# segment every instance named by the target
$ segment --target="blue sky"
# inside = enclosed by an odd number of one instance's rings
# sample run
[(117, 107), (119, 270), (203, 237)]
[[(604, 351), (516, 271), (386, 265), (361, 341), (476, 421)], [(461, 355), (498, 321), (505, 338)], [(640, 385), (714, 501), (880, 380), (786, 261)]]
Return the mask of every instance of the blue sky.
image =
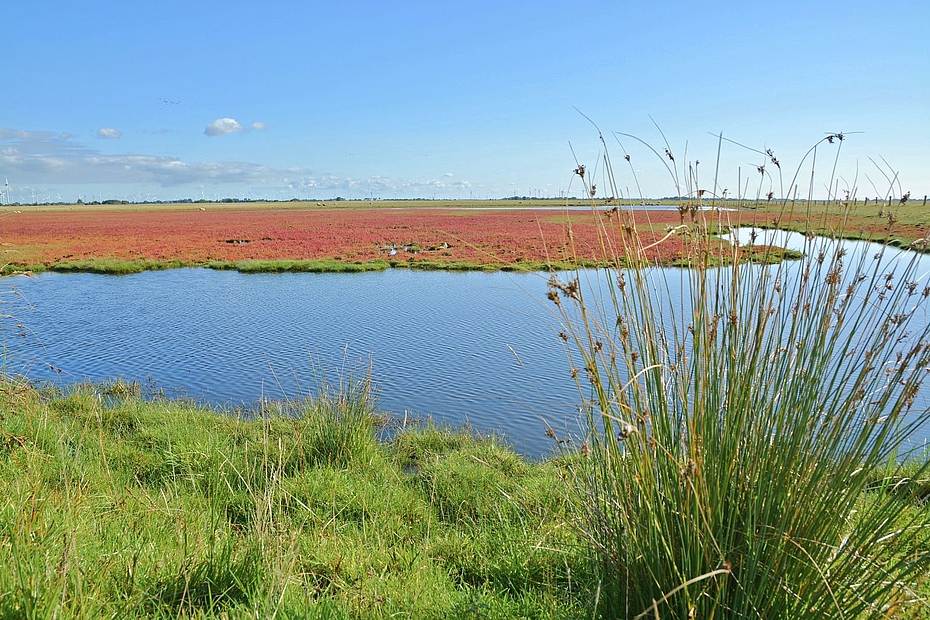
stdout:
[[(930, 57), (924, 41), (930, 17), (926, 0), (795, 2), (461, 2), (262, 2), (169, 0), (152, 2), (11, 2), (4, 8), (0, 50), (3, 91), (0, 101), (0, 184), (7, 177), (13, 201), (94, 199), (263, 198), (475, 198), (582, 193), (572, 174), (576, 161), (596, 173), (599, 195), (606, 189), (597, 131), (578, 111), (592, 119), (606, 136), (621, 194), (650, 197), (676, 194), (675, 184), (663, 161), (636, 140), (613, 133), (633, 134), (663, 153), (667, 136), (683, 187), (686, 167), (697, 170), (697, 186), (716, 192), (788, 194), (798, 166), (798, 193), (808, 195), (812, 158), (803, 154), (829, 132), (845, 132), (845, 141), (817, 146), (812, 193), (823, 198), (829, 187), (854, 190), (859, 197), (911, 192), (913, 198), (930, 193)], [(756, 171), (766, 157), (725, 141), (714, 186), (719, 134), (759, 151), (771, 148), (781, 164), (781, 179), (771, 162), (762, 176)]]

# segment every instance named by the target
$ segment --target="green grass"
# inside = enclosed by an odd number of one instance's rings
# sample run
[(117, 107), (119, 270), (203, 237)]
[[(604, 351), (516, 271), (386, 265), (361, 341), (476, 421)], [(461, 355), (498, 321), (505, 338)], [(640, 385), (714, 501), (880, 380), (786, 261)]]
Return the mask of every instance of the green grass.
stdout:
[(100, 617), (201, 618), (450, 618), (581, 618), (585, 564), (572, 530), (565, 526), (565, 468), (558, 462), (527, 463), (498, 441), (429, 426), (396, 430), (391, 439), (378, 440), (382, 421), (374, 414), (366, 380), (328, 388), (316, 399), (271, 405), (250, 420), (176, 401), (144, 401), (130, 383), (78, 387), (66, 392), (37, 389), (9, 378), (0, 383), (0, 618), (96, 618)]
[(374, 271), (382, 271), (388, 268), (389, 264), (385, 261), (377, 260), (362, 262), (348, 262), (331, 259), (315, 259), (311, 260), (250, 260), (235, 262), (219, 262), (209, 263), (206, 267), (223, 270), (234, 270), (244, 273), (280, 273), (285, 272), (328, 273), (344, 273)]
[[(193, 264), (185, 261), (161, 261), (109, 259), (99, 259), (95, 258), (75, 261), (66, 261), (54, 264), (48, 270), (67, 273), (73, 273), (77, 272), (110, 275), (125, 275), (154, 270), (162, 270), (193, 266)], [(42, 270), (31, 270), (36, 274)]]
[(48, 269), (44, 264), (36, 264), (30, 265), (18, 263), (7, 263), (0, 266), (0, 277), (25, 273), (34, 274), (42, 273)]
[[(210, 269), (236, 271), (243, 273), (353, 273), (385, 270), (389, 268), (403, 268), (434, 271), (506, 271), (533, 272), (579, 268), (579, 263), (566, 261), (547, 263), (535, 261), (526, 261), (515, 263), (479, 263), (466, 261), (416, 260), (378, 260), (349, 262), (335, 259), (279, 260), (216, 261), (205, 263), (178, 261), (152, 261), (111, 259), (101, 258), (62, 262), (51, 266), (40, 265), (27, 265), (12, 263), (0, 267), (0, 276), (27, 272), (35, 274), (50, 271), (69, 273), (91, 273), (109, 275), (126, 275), (152, 270), (160, 270), (185, 267), (204, 267)], [(595, 263), (588, 261), (580, 263), (581, 267), (595, 267)]]
[[(385, 421), (372, 410), (367, 379), (321, 387), (319, 398), (271, 404), (248, 419), (178, 401), (142, 399), (139, 385), (118, 381), (59, 392), (6, 378), (0, 390), (0, 618), (182, 617), (199, 618), (275, 617), (348, 618), (422, 617), (541, 618), (631, 617), (632, 605), (616, 610), (610, 588), (632, 568), (628, 557), (605, 575), (603, 566), (589, 563), (575, 519), (588, 514), (591, 486), (573, 484), (606, 475), (596, 447), (534, 463), (514, 454), (500, 438), (428, 424), (394, 430), (382, 437)], [(893, 456), (868, 472), (853, 511), (871, 528), (890, 503), (902, 507), (889, 527), (906, 529), (925, 519), (930, 480), (921, 466), (900, 467)], [(854, 560), (869, 558), (884, 567), (927, 551), (926, 530), (899, 537), (876, 556), (857, 549)], [(646, 496), (637, 500), (634, 531), (668, 537), (669, 517)], [(621, 486), (596, 500), (604, 526), (630, 489)], [(647, 602), (656, 596), (646, 580), (630, 589)], [(823, 484), (842, 472), (842, 463), (821, 468)], [(666, 488), (661, 499), (680, 510), (683, 501)], [(675, 471), (676, 479), (702, 477), (710, 462), (692, 474)], [(734, 572), (742, 568), (736, 554), (726, 556)], [(627, 462), (623, 469), (633, 476), (643, 471)], [(731, 536), (746, 534), (731, 522)], [(617, 540), (614, 553), (627, 548), (623, 540)]]

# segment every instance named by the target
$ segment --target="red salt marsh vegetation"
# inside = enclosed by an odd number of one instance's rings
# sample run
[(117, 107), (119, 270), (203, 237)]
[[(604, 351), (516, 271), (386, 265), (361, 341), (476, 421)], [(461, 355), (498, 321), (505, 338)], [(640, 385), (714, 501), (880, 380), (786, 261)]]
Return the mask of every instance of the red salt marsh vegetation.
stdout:
[[(146, 208), (77, 207), (73, 209), (8, 211), (0, 215), (0, 242), (2, 246), (2, 264), (15, 268), (41, 269), (89, 267), (96, 261), (117, 261), (147, 268), (187, 265), (234, 266), (245, 261), (331, 261), (425, 268), (536, 268), (545, 264), (562, 264), (573, 257), (585, 263), (603, 255), (601, 242), (618, 243), (621, 236), (636, 230), (645, 246), (666, 237), (670, 229), (681, 222), (677, 211), (601, 212), (594, 218), (589, 210), (438, 208), (328, 208), (305, 202), (296, 208), (268, 205), (231, 208), (219, 205)], [(686, 237), (674, 234), (648, 251), (653, 259), (672, 264), (686, 255)]]
[[(660, 208), (611, 210), (599, 200), (597, 210), (544, 200), (529, 207), (506, 201), (345, 202), (326, 205), (309, 202), (231, 204), (75, 205), (17, 206), (0, 211), (0, 267), (6, 271), (28, 269), (88, 270), (116, 273), (180, 266), (206, 266), (255, 270), (337, 270), (354, 266), (373, 270), (390, 266), (438, 269), (534, 269), (566, 266), (576, 260), (589, 265), (613, 252), (603, 252), (602, 243), (617, 250), (624, 235), (636, 234), (649, 259), (666, 265), (684, 262), (694, 238), (681, 228), (668, 235), (685, 220), (693, 227), (689, 214), (683, 216), (672, 201), (662, 201)], [(699, 211), (694, 220), (712, 230), (738, 225), (784, 228), (821, 234), (870, 239), (902, 246), (926, 242), (930, 225), (921, 202), (870, 203), (806, 202), (794, 204), (728, 202), (723, 212)]]

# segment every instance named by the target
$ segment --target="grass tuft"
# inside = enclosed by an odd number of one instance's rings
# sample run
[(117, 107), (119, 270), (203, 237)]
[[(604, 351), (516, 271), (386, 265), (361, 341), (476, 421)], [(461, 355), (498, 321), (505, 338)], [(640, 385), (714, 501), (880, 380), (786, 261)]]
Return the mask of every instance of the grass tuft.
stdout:
[[(787, 263), (779, 249), (730, 247), (730, 261), (715, 260), (707, 213), (695, 199), (681, 202), (682, 227), (666, 236), (684, 234), (689, 247), (685, 270), (659, 270), (636, 234), (625, 234), (620, 245), (609, 245), (605, 233), (604, 256), (615, 264), (594, 277), (582, 272), (550, 279), (549, 296), (563, 319), (562, 335), (584, 399), (589, 427), (582, 451), (571, 460), (579, 495), (576, 515), (599, 577), (595, 612), (605, 617), (850, 618), (891, 617), (920, 608), (914, 596), (930, 565), (925, 543), (929, 517), (904, 496), (875, 488), (876, 472), (887, 472), (881, 480), (903, 480), (905, 466), (913, 478), (926, 479), (927, 455), (908, 450), (915, 432), (930, 416), (916, 398), (930, 360), (930, 331), (911, 319), (927, 310), (916, 255), (890, 250), (852, 252), (832, 240), (807, 236), (802, 258)], [(696, 162), (676, 165), (667, 142), (663, 160), (676, 184), (677, 196), (701, 195), (676, 183), (693, 172)], [(639, 214), (619, 212), (617, 224), (631, 226)], [(580, 165), (576, 173), (593, 195), (593, 181)], [(607, 186), (616, 189), (612, 169), (607, 165)]]

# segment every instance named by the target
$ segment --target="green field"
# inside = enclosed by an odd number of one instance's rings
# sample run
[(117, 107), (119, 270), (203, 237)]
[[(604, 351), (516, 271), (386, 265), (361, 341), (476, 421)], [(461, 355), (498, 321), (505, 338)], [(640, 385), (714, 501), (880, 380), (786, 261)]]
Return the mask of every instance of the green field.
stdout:
[(54, 393), (3, 380), (0, 393), (0, 618), (196, 617), (227, 618), (452, 618), (581, 618), (591, 595), (584, 558), (567, 513), (566, 465), (558, 459), (529, 464), (495, 438), (480, 438), (464, 430), (440, 430), (430, 425), (402, 428), (387, 426), (370, 407), (366, 381), (312, 401), (275, 405), (249, 419), (178, 402), (141, 400), (135, 385), (116, 383)]

